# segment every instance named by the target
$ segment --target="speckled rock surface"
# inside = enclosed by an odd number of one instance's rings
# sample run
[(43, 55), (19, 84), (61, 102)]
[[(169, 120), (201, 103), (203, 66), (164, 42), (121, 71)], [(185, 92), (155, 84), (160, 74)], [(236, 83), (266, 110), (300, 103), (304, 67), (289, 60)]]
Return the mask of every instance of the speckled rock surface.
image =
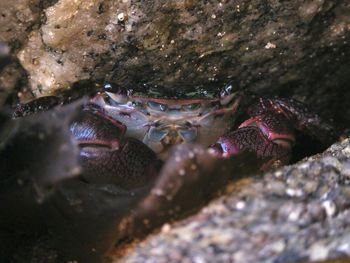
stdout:
[(11, 47), (15, 49), (20, 47), (26, 39), (28, 32), (30, 32), (37, 23), (38, 25), (40, 18), (40, 8), (38, 2), (40, 1), (22, 0), (16, 0), (12, 1), (0, 1), (0, 42), (7, 42)]
[(321, 155), (308, 158), (296, 164), (266, 174), (262, 177), (253, 178), (251, 182), (247, 183), (238, 190), (213, 202), (191, 218), (173, 225), (164, 225), (159, 234), (155, 234), (137, 246), (135, 251), (123, 258), (114, 260), (114, 262), (231, 262), (308, 262), (350, 256), (350, 140), (349, 139), (334, 145)]
[(16, 50), (22, 47), (23, 44), (26, 40), (28, 34), (40, 20), (39, 9), (37, 5), (33, 1), (27, 0), (15, 0), (13, 1), (0, 1), (0, 106), (1, 106), (10, 92), (17, 86), (23, 89), (27, 88), (26, 81), (27, 76), (25, 72), (18, 62), (15, 56)]
[(43, 13), (44, 19), (40, 27), (31, 31), (26, 43), (17, 54), (23, 66), (28, 71), (31, 90), (37, 96), (47, 95), (69, 87), (74, 83), (84, 80), (95, 82), (110, 82), (125, 86), (140, 85), (144, 83), (157, 85), (170, 89), (178, 88), (189, 89), (199, 86), (208, 89), (232, 80), (238, 83), (241, 89), (246, 89), (262, 94), (276, 94), (295, 97), (314, 105), (315, 109), (329, 116), (335, 116), (342, 122), (350, 119), (342, 113), (349, 110), (345, 105), (350, 95), (346, 86), (349, 80), (349, 55), (350, 1), (307, 1), (303, 0), (291, 1), (268, 0), (208, 1), (183, 0), (179, 1), (94, 0), (81, 1), (58, 0), (52, 3)]

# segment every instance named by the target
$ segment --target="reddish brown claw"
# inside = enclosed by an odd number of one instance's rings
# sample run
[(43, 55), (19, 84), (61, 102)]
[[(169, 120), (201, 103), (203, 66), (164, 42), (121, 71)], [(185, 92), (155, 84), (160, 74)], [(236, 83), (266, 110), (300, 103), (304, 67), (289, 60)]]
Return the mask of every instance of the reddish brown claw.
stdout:
[(279, 161), (282, 163), (286, 163), (290, 160), (291, 149), (289, 145), (286, 146), (286, 141), (283, 141), (283, 144), (277, 143), (272, 141), (268, 139), (264, 133), (258, 127), (254, 126), (248, 126), (239, 129), (219, 138), (218, 142), (212, 146), (214, 150), (219, 156), (221, 155), (226, 158), (235, 156), (245, 151), (247, 151), (255, 154), (258, 159), (264, 160), (265, 164), (260, 168), (264, 170), (269, 168), (275, 161)]
[(80, 157), (83, 169), (82, 178), (90, 183), (94, 183), (115, 184), (126, 189), (134, 188), (142, 186), (152, 181), (157, 174), (157, 158), (153, 151), (141, 142), (132, 138), (124, 138), (126, 128), (123, 124), (99, 114), (87, 111), (83, 111), (71, 124), (70, 129), (80, 148)]
[(337, 139), (338, 137), (333, 125), (323, 119), (317, 114), (311, 111), (302, 103), (292, 99), (280, 98), (259, 98), (256, 103), (249, 107), (247, 111), (249, 116), (253, 116), (264, 115), (269, 112), (279, 113), (283, 115), (290, 124), (292, 128), (312, 137), (320, 142), (325, 145), (329, 145)]
[(218, 156), (229, 157), (236, 155), (244, 151), (249, 151), (255, 153), (258, 158), (263, 158), (267, 162), (263, 165), (262, 169), (266, 170), (277, 161), (281, 164), (287, 164), (291, 157), (291, 150), (295, 143), (295, 130), (301, 131), (325, 144), (330, 141), (334, 140), (335, 136), (332, 128), (329, 124), (322, 122), (318, 115), (311, 113), (301, 104), (293, 100), (279, 99), (264, 99), (260, 98), (256, 103), (247, 110), (248, 119), (239, 125), (238, 129), (230, 132), (220, 137), (216, 143), (211, 146)]

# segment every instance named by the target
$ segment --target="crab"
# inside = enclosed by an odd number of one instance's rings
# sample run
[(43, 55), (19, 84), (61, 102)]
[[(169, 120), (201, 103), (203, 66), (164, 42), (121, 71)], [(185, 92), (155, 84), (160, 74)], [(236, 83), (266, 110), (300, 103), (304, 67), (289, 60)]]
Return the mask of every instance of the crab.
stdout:
[[(58, 97), (44, 97), (17, 107), (14, 113), (15, 119), (0, 118), (3, 123), (2, 127), (11, 127), (2, 131), (3, 142), (0, 149), (1, 187), (0, 196), (3, 201), (0, 209), (13, 208), (2, 224), (14, 224), (11, 218), (28, 217), (28, 209), (37, 212), (34, 221), (45, 219), (43, 224), (56, 234), (55, 239), (68, 259), (80, 259), (84, 262), (98, 262), (104, 259), (115, 247), (135, 238), (141, 238), (167, 221), (177, 219), (198, 209), (221, 191), (228, 181), (259, 170), (265, 170), (289, 163), (299, 132), (327, 146), (337, 138), (332, 126), (310, 111), (301, 103), (291, 99), (273, 98), (254, 98), (236, 90), (231, 83), (212, 95), (192, 97), (176, 96), (160, 96), (148, 88), (147, 95), (131, 89), (116, 88), (109, 85), (87, 100), (60, 105), (67, 102)], [(20, 222), (28, 228), (28, 222)], [(14, 204), (18, 204), (18, 210), (14, 209)], [(30, 212), (29, 220), (33, 220)]]

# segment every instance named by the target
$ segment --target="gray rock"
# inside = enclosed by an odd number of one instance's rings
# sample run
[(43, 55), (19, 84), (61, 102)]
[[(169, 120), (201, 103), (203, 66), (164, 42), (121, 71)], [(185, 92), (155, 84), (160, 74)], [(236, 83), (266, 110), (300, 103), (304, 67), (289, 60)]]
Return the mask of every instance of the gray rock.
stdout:
[(307, 158), (299, 163), (279, 169), (251, 179), (250, 183), (244, 186), (239, 190), (215, 200), (197, 214), (185, 220), (172, 225), (166, 225), (160, 231), (136, 246), (135, 250), (122, 258), (117, 258), (114, 262), (210, 262), (297, 262), (301, 260), (309, 262), (329, 259), (350, 256), (350, 182), (345, 179), (350, 159), (350, 140), (348, 139), (340, 143), (335, 144), (319, 156)]

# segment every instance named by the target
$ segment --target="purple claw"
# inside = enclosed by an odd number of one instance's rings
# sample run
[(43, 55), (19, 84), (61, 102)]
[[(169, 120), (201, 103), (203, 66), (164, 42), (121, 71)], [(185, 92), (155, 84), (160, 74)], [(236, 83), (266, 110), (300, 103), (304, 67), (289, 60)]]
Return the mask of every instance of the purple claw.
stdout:
[(236, 155), (244, 151), (249, 151), (255, 153), (258, 159), (265, 159), (265, 164), (260, 168), (266, 170), (277, 161), (281, 164), (287, 164), (291, 157), (291, 152), (296, 140), (295, 135), (296, 130), (300, 131), (320, 141), (321, 143), (326, 144), (335, 139), (335, 135), (332, 126), (322, 121), (318, 115), (311, 113), (300, 103), (293, 100), (281, 99), (266, 99), (260, 98), (257, 103), (250, 107), (247, 112), (249, 118), (241, 124), (237, 130), (228, 133), (220, 137), (211, 147), (217, 156), (228, 158)]
[(290, 160), (291, 148), (289, 144), (283, 139), (283, 143), (277, 143), (268, 139), (265, 134), (261, 131), (259, 127), (253, 126), (247, 126), (239, 129), (219, 138), (219, 140), (213, 145), (211, 147), (217, 155), (222, 157), (227, 158), (234, 156), (246, 151), (254, 153), (258, 159), (263, 159), (266, 163), (260, 169), (265, 170), (277, 161), (279, 161), (282, 163), (286, 163)]
[(98, 114), (86, 111), (83, 111), (77, 119), (72, 122), (70, 129), (80, 148), (80, 157), (83, 169), (82, 179), (90, 183), (95, 183), (114, 184), (127, 189), (136, 188), (144, 185), (152, 181), (157, 175), (157, 159), (155, 153), (140, 141), (130, 138), (124, 138), (126, 127), (119, 122)]
[(271, 113), (279, 113), (284, 116), (287, 121), (293, 126), (293, 129), (297, 130), (317, 140), (321, 143), (325, 145), (329, 145), (337, 140), (338, 136), (332, 124), (328, 122), (323, 119), (317, 114), (311, 111), (302, 103), (292, 99), (280, 98), (260, 98), (256, 103), (249, 107), (247, 112), (249, 116), (254, 116), (265, 115)]

